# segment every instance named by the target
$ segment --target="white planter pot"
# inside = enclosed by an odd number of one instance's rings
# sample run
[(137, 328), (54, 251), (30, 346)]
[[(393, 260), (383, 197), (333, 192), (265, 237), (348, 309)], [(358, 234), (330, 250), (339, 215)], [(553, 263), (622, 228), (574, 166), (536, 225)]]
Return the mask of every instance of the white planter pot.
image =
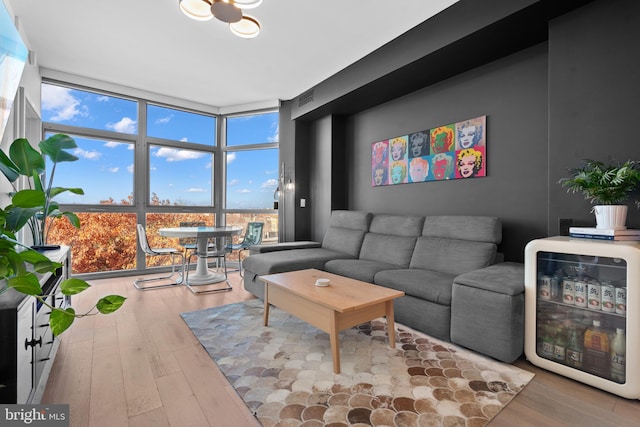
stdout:
[(593, 208), (596, 218), (596, 229), (605, 229), (622, 230), (626, 229), (627, 205), (597, 205)]

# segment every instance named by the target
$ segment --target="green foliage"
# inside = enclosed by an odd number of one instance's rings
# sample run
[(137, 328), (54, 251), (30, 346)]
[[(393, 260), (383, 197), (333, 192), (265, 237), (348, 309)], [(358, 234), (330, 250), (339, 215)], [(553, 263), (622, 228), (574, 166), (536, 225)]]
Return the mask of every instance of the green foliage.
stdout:
[[(75, 319), (92, 315), (113, 313), (123, 305), (127, 298), (117, 295), (111, 295), (101, 298), (92, 309), (83, 314), (77, 314), (73, 308), (62, 309), (50, 305), (40, 285), (38, 274), (52, 273), (61, 267), (60, 263), (54, 262), (44, 255), (17, 241), (14, 234), (27, 225), (32, 233), (34, 244), (45, 244), (47, 236), (47, 218), (53, 219), (65, 216), (75, 228), (80, 228), (80, 221), (74, 213), (59, 211), (59, 205), (52, 198), (66, 190), (76, 194), (84, 194), (83, 189), (52, 187), (57, 163), (79, 160), (65, 149), (76, 148), (75, 140), (65, 135), (57, 134), (38, 144), (42, 154), (33, 148), (26, 139), (18, 139), (13, 142), (8, 155), (0, 150), (0, 170), (13, 186), (12, 203), (0, 211), (0, 295), (11, 289), (37, 299), (51, 310), (49, 322), (53, 334), (57, 336), (70, 327)], [(60, 286), (60, 293), (68, 296), (75, 295), (88, 289), (90, 284), (74, 277), (63, 281)], [(45, 169), (44, 154), (54, 163), (47, 186), (43, 187), (41, 177)], [(16, 183), (21, 176), (28, 178), (28, 189), (17, 190)]]
[(627, 200), (631, 192), (635, 190), (640, 182), (640, 164), (635, 161), (627, 161), (622, 164), (612, 164), (586, 159), (581, 167), (569, 169), (570, 177), (562, 178), (559, 182), (562, 186), (567, 187), (567, 191), (573, 193), (582, 193), (585, 199), (596, 205), (610, 205), (619, 204)]
[[(5, 152), (0, 152), (0, 170), (14, 188), (11, 194), (12, 203), (5, 208), (6, 214), (6, 227), (9, 231), (16, 232), (26, 225), (30, 229), (34, 245), (43, 245), (47, 243), (48, 229), (56, 218), (64, 217), (76, 228), (80, 228), (80, 221), (74, 213), (60, 211), (59, 204), (53, 199), (58, 195), (66, 191), (83, 196), (84, 192), (81, 188), (72, 188), (54, 187), (53, 182), (57, 164), (63, 162), (72, 162), (78, 160), (76, 156), (65, 150), (76, 148), (76, 143), (71, 137), (61, 134), (56, 134), (38, 144), (40, 153), (24, 138), (17, 139), (11, 144), (8, 156)], [(41, 176), (45, 173), (45, 155), (54, 164), (49, 174), (47, 185), (44, 187)], [(26, 177), (28, 188), (19, 190), (15, 187), (20, 177)]]

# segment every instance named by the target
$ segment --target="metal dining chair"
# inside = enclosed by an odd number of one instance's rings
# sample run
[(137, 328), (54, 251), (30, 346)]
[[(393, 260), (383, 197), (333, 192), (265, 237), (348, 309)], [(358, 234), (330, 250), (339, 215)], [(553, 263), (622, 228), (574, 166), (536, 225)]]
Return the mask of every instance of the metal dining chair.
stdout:
[[(189, 250), (192, 252), (197, 249), (197, 241), (195, 237), (182, 237), (184, 238), (179, 238), (178, 242), (180, 246), (184, 247), (184, 257), (186, 261)], [(206, 226), (206, 223), (203, 221), (184, 221), (179, 223), (179, 227), (195, 227)]]
[(241, 277), (243, 277), (242, 270), (242, 259), (241, 255), (242, 251), (248, 250), (250, 246), (260, 244), (262, 241), (264, 222), (248, 222), (243, 240), (236, 244), (230, 244), (225, 247), (230, 253), (234, 250), (238, 252), (239, 270), (238, 270)]
[(148, 286), (141, 286), (142, 283), (164, 280), (170, 280), (176, 274), (180, 275), (182, 272), (176, 272), (176, 268), (175, 257), (179, 257), (181, 269), (184, 267), (184, 256), (182, 252), (175, 248), (154, 248), (150, 247), (146, 233), (146, 231), (142, 224), (137, 224), (138, 241), (142, 250), (145, 254), (147, 258), (152, 257), (158, 257), (162, 256), (171, 257), (172, 267), (170, 275), (144, 279), (137, 279), (133, 282), (136, 289), (141, 290), (148, 290), (169, 287), (182, 284), (176, 280), (170, 283)]
[[(187, 255), (186, 259), (185, 278), (184, 282), (190, 291), (195, 294), (205, 294), (209, 293), (229, 291), (233, 289), (228, 280), (228, 274), (226, 260), (226, 255), (231, 251), (222, 245), (219, 249), (217, 245), (208, 245), (205, 253), (200, 253), (197, 247)], [(189, 282), (190, 261), (193, 256), (212, 258), (216, 258), (216, 268), (218, 269), (222, 266), (224, 273), (226, 286), (222, 288), (208, 288), (201, 290), (196, 290)]]

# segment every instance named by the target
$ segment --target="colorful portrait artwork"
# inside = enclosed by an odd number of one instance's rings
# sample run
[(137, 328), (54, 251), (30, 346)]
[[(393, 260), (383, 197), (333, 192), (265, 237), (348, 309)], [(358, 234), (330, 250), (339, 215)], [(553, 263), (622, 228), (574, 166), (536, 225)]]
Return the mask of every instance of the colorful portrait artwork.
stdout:
[(429, 162), (430, 156), (423, 156), (421, 157), (416, 157), (409, 159), (409, 178), (408, 182), (422, 182), (426, 181), (430, 179), (429, 173), (430, 169), (430, 165)]
[(407, 136), (403, 136), (399, 137), (393, 138), (389, 140), (390, 160), (395, 161), (406, 160), (407, 156), (407, 143), (408, 139)]
[(431, 156), (431, 166), (434, 180), (446, 180), (455, 178), (454, 169), (454, 159), (453, 152), (448, 152), (446, 153), (439, 153)]
[(454, 150), (455, 138), (455, 125), (448, 125), (435, 128), (430, 131), (430, 154), (436, 154), (448, 152)]
[(425, 130), (410, 134), (408, 137), (409, 146), (408, 148), (409, 158), (423, 157), (424, 156), (429, 155), (429, 130)]
[(475, 118), (466, 120), (456, 123), (456, 138), (455, 149), (459, 150), (482, 146), (486, 145), (485, 144), (486, 115)]
[(485, 167), (485, 163), (484, 146), (480, 146), (473, 148), (469, 148), (456, 151), (456, 156), (455, 165), (456, 163), (455, 177), (465, 179), (486, 176)]
[(372, 186), (381, 186), (389, 184), (388, 177), (388, 167), (389, 145), (387, 140), (381, 141), (372, 144)]
[(389, 168), (390, 171), (391, 181), (392, 184), (399, 184), (408, 182), (407, 177), (408, 179), (407, 170), (407, 160), (399, 160), (395, 161), (391, 161)]
[(419, 131), (373, 143), (371, 148), (372, 160), (372, 186), (379, 186), (447, 180), (476, 178), (487, 176), (487, 163), (486, 116), (480, 116), (452, 124)]

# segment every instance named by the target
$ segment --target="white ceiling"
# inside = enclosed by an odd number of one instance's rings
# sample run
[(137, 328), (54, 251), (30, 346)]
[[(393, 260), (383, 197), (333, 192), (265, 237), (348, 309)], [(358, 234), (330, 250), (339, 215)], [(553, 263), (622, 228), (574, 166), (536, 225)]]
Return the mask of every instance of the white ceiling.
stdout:
[(256, 39), (242, 39), (231, 34), (226, 24), (216, 20), (201, 22), (191, 20), (181, 13), (176, 0), (5, 0), (16, 15), (30, 49), (36, 53), (37, 62), (41, 67), (217, 107), (226, 107), (293, 98), (449, 6), (458, 0), (265, 0), (261, 6), (248, 12), (262, 23), (262, 32)]

